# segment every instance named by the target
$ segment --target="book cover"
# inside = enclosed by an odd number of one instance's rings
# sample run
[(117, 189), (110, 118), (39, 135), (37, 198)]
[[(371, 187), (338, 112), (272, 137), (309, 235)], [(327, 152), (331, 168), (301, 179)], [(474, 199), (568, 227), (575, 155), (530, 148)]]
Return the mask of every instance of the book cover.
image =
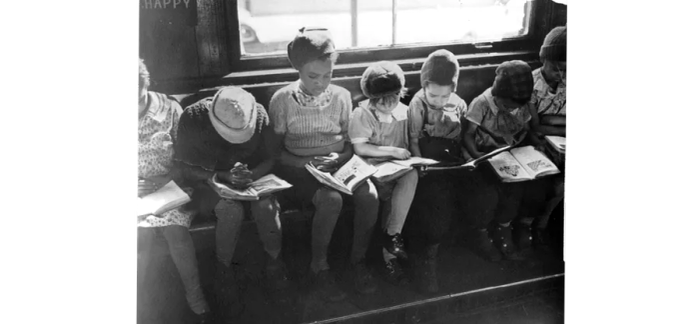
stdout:
[(353, 155), (351, 159), (347, 162), (334, 173), (332, 174), (325, 172), (319, 170), (310, 163), (306, 164), (305, 168), (321, 183), (346, 194), (351, 195), (354, 190), (372, 175), (378, 171), (377, 168), (364, 161), (358, 155)]

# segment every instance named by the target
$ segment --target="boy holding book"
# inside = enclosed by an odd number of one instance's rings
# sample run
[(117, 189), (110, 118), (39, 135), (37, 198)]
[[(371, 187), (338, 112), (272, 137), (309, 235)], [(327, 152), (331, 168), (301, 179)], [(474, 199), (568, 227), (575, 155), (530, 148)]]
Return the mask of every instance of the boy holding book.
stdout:
[[(410, 157), (408, 133), (408, 107), (398, 100), (405, 94), (405, 78), (400, 67), (393, 62), (383, 61), (369, 66), (363, 74), (360, 82), (362, 91), (368, 100), (361, 102), (358, 108), (353, 111), (349, 126), (349, 137), (356, 153), (373, 161), (384, 161), (393, 159), (404, 160)], [(405, 282), (406, 278), (397, 258), (407, 259), (401, 232), (414, 196), (418, 180), (418, 171), (414, 169), (396, 179), (385, 183), (374, 181), (378, 191), (380, 200), (383, 201), (385, 207), (382, 213), (382, 241), (385, 272), (390, 282), (397, 283)]]
[[(294, 185), (294, 189), (283, 193), (290, 200), (313, 203), (315, 210), (312, 226), (312, 258), (309, 270), (316, 289), (324, 298), (334, 301), (342, 300), (347, 296), (336, 284), (327, 261), (328, 247), (345, 198), (337, 191), (322, 185), (304, 168), (309, 162), (319, 170), (332, 173), (349, 160), (354, 154), (347, 134), (352, 106), (350, 92), (343, 88), (330, 84), (334, 64), (338, 55), (335, 50), (334, 43), (328, 30), (323, 28), (302, 28), (294, 39), (288, 45), (288, 57), (293, 67), (299, 71), (299, 79), (275, 92), (270, 103), (270, 115), (277, 138), (277, 146), (282, 148), (277, 174)], [(367, 294), (376, 291), (376, 284), (365, 264), (365, 256), (377, 218), (378, 210), (378, 197), (376, 188), (371, 181), (367, 180), (353, 192), (352, 199), (355, 206), (353, 239), (351, 262), (354, 272), (354, 286), (357, 291)]]
[[(528, 106), (533, 91), (533, 80), (530, 66), (522, 61), (509, 61), (500, 64), (496, 71), (496, 77), (492, 86), (474, 99), (465, 115), (466, 123), (466, 129), (464, 133), (464, 140), (465, 146), (471, 157), (477, 158), (496, 149), (510, 145), (518, 145), (527, 139), (536, 144), (541, 143), (529, 130), (528, 122), (531, 118)], [(499, 251), (508, 259), (518, 259), (522, 257), (517, 253), (513, 240), (511, 223), (517, 215), (522, 200), (525, 183), (502, 183), (492, 170), (483, 166), (474, 171), (483, 179), (497, 188), (498, 196), (497, 208), (494, 219), (496, 224), (491, 228), (490, 235)], [(488, 244), (488, 222), (477, 223), (477, 237), (482, 241), (480, 246), (485, 249), (490, 249), (494, 247)]]
[[(424, 247), (421, 261), (418, 268), (419, 286), (423, 292), (433, 293), (439, 290), (436, 274), (437, 256), (440, 242), (447, 233), (454, 214), (469, 214), (477, 218), (489, 218), (495, 203), (495, 192), (487, 185), (466, 186), (480, 179), (473, 178), (472, 173), (462, 170), (428, 172), (423, 176), (417, 188), (412, 209), (406, 223), (405, 235), (412, 241), (420, 242)], [(412, 156), (425, 157), (445, 163), (461, 163), (466, 161), (468, 156), (463, 148), (461, 135), (463, 126), (460, 118), (467, 109), (467, 104), (455, 93), (459, 77), (459, 65), (455, 56), (447, 50), (438, 50), (429, 55), (422, 67), (420, 76), (421, 88), (411, 100), (408, 110), (410, 150)], [(469, 195), (470, 199), (463, 199), (465, 194)]]
[[(251, 94), (239, 87), (226, 87), (219, 90), (213, 97), (205, 98), (186, 108), (180, 120), (178, 130), (178, 140), (175, 150), (175, 158), (187, 182), (195, 189), (189, 208), (201, 214), (210, 214), (221, 198), (207, 182), (215, 176), (217, 181), (238, 189), (247, 188), (251, 182), (270, 173), (278, 153), (270, 142), (273, 134), (267, 113), (263, 106), (257, 103)], [(260, 197), (257, 201), (228, 201), (233, 210), (231, 213), (217, 213), (216, 238), (216, 279), (221, 309), (231, 309), (228, 289), (233, 286), (233, 269), (231, 264), (244, 216), (245, 205), (249, 205), (252, 216), (256, 223), (264, 248), (268, 255), (266, 269), (267, 277), (274, 289), (284, 288), (287, 284), (284, 264), (279, 257), (281, 250), (281, 232), (279, 216), (280, 208), (274, 195)]]

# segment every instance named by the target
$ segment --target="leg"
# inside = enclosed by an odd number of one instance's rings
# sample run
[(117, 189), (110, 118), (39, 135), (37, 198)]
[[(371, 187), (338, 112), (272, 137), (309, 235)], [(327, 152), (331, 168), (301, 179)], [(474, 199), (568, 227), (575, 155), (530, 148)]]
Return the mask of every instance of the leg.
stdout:
[(275, 196), (270, 196), (257, 201), (251, 202), (251, 212), (254, 219), (262, 242), (265, 250), (273, 260), (276, 259), (281, 251), (281, 244), (282, 238), (281, 225), (279, 217), (280, 208)]
[(353, 243), (351, 255), (351, 263), (355, 264), (364, 259), (368, 247), (371, 239), (378, 215), (378, 208), (379, 202), (376, 188), (372, 182), (368, 180), (362, 185), (354, 191), (352, 198), (353, 198), (355, 210), (354, 219), (354, 230)]
[(244, 219), (244, 209), (242, 203), (238, 201), (231, 200), (226, 202), (230, 205), (231, 211), (232, 212), (228, 213), (217, 212), (217, 221), (215, 237), (216, 237), (216, 253), (217, 259), (225, 268), (229, 268), (231, 264), (239, 236), (243, 219)]
[(536, 215), (536, 225), (539, 230), (545, 230), (549, 221), (551, 214), (557, 206), (564, 198), (564, 178), (562, 177), (556, 176), (551, 179), (550, 184), (548, 189), (552, 192), (548, 195), (543, 208), (540, 214)]
[(285, 288), (289, 285), (286, 274), (286, 266), (278, 257), (281, 251), (282, 238), (281, 225), (279, 218), (280, 207), (275, 196), (269, 196), (257, 201), (251, 202), (251, 212), (256, 223), (260, 238), (263, 243), (264, 248), (269, 256), (266, 266), (266, 276), (273, 289), (277, 290)]
[(174, 225), (164, 227), (163, 234), (168, 244), (171, 256), (177, 268), (183, 283), (185, 289), (187, 302), (194, 313), (201, 314), (209, 311), (209, 307), (206, 301), (201, 287), (193, 241), (187, 228), (183, 226)]
[(378, 288), (365, 264), (365, 257), (375, 226), (377, 220), (379, 203), (377, 190), (375, 186), (371, 181), (367, 180), (365, 183), (355, 190), (352, 197), (353, 197), (355, 211), (354, 218), (353, 244), (351, 255), (351, 264), (353, 268), (355, 277), (355, 289), (361, 293), (366, 294), (373, 293)]
[(327, 270), (330, 268), (327, 262), (327, 257), (328, 247), (342, 207), (343, 202), (341, 194), (334, 190), (324, 187), (317, 190), (312, 200), (316, 210), (313, 218), (312, 227), (312, 258), (310, 267), (313, 274), (323, 270)]
[(386, 227), (386, 231), (389, 235), (393, 235), (401, 233), (409, 210), (413, 200), (418, 181), (418, 173), (415, 169), (398, 179), (391, 196), (391, 209), (388, 216)]

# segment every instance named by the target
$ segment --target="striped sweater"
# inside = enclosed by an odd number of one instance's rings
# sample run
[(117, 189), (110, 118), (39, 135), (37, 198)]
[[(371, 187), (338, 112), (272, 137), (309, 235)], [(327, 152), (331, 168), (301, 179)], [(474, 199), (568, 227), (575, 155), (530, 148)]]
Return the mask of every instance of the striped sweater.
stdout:
[(269, 114), (275, 133), (284, 135), (284, 144), (286, 149), (293, 154), (303, 156), (319, 154), (314, 152), (337, 151), (338, 146), (342, 150), (344, 142), (348, 140), (347, 134), (352, 104), (350, 92), (344, 88), (332, 84), (327, 88), (331, 93), (331, 100), (327, 105), (315, 107), (303, 106), (294, 99), (293, 94), (298, 88), (300, 81), (296, 81), (278, 90), (272, 97), (269, 108)]

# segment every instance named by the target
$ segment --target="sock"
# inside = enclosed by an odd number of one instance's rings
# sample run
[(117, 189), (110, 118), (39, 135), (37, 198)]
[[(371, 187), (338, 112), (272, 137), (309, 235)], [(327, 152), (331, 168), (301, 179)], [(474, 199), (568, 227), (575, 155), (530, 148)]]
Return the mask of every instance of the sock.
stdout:
[(384, 248), (382, 249), (383, 257), (385, 262), (389, 262), (391, 259), (395, 259), (396, 257), (396, 256), (390, 253)]

